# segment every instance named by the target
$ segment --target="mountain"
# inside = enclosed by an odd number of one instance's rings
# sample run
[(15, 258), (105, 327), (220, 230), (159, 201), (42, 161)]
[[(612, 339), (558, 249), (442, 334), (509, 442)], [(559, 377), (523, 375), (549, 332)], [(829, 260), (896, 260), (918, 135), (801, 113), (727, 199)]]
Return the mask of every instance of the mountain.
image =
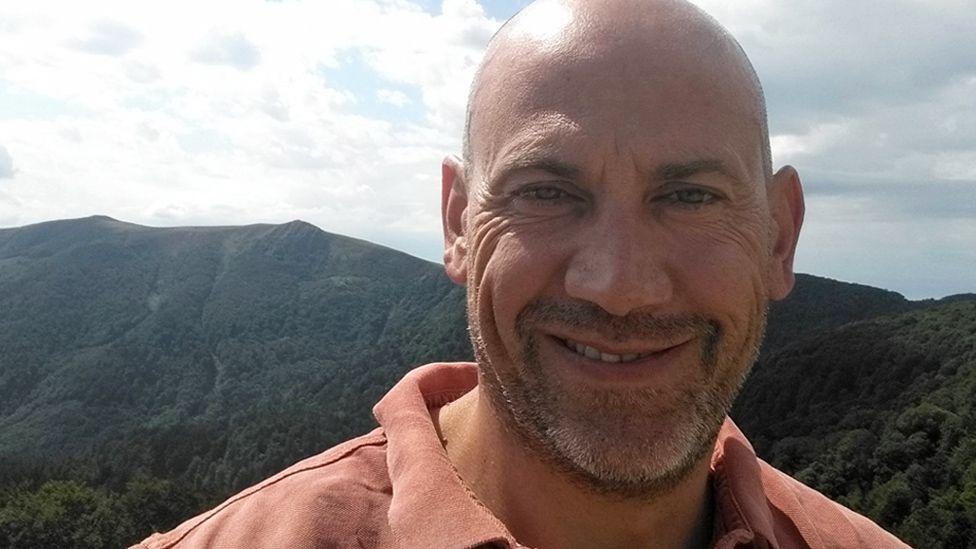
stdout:
[[(464, 292), (445, 278), (442, 267), (371, 243), (326, 233), (304, 222), (233, 227), (148, 228), (99, 216), (0, 230), (0, 547), (118, 546), (175, 523), (271, 473), (372, 427), (371, 406), (408, 369), (431, 360), (470, 360), (464, 313)], [(763, 351), (732, 413), (764, 458), (891, 527), (918, 546), (944, 547), (976, 530), (969, 487), (976, 486), (976, 470), (967, 469), (976, 446), (972, 388), (976, 385), (975, 294), (912, 302), (895, 292), (800, 274), (792, 296), (772, 306)]]
[[(183, 474), (194, 456), (207, 466), (249, 459), (248, 466), (225, 474), (191, 471), (206, 485), (234, 486), (256, 480), (268, 471), (369, 427), (370, 404), (413, 364), (437, 358), (467, 356), (461, 289), (448, 282), (436, 265), (373, 244), (326, 233), (306, 223), (228, 227), (154, 229), (97, 217), (0, 230), (0, 451), (0, 455), (29, 462), (71, 459), (106, 453), (132, 454), (131, 440), (166, 442), (161, 448), (142, 449), (172, 463), (151, 463), (155, 473)], [(287, 417), (302, 417), (296, 425), (276, 425), (278, 439), (255, 441), (252, 418), (273, 424)]]

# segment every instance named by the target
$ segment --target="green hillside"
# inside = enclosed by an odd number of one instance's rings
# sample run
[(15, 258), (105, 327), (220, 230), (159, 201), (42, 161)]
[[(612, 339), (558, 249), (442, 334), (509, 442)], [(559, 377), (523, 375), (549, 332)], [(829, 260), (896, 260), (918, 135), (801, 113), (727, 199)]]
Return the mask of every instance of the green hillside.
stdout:
[[(225, 228), (149, 229), (101, 217), (0, 231), (0, 377), (0, 452), (34, 459), (83, 454), (117, 440), (132, 428), (163, 430), (206, 424), (223, 428), (247, 415), (285, 403), (316, 402), (317, 415), (357, 409), (359, 400), (380, 394), (391, 376), (439, 351), (463, 356), (464, 329), (456, 305), (462, 294), (430, 263), (371, 244), (325, 233), (306, 223)], [(391, 371), (377, 379), (358, 375), (374, 367)], [(343, 399), (324, 407), (316, 395)], [(429, 345), (438, 340), (452, 344), (433, 350)], [(327, 430), (341, 423), (325, 417)]]
[[(371, 428), (370, 407), (409, 368), (429, 361), (470, 359), (463, 309), (464, 293), (445, 278), (442, 267), (374, 244), (326, 233), (304, 222), (236, 227), (149, 228), (95, 216), (0, 231), (0, 547), (117, 547), (174, 524), (298, 460)], [(914, 303), (893, 292), (800, 274), (794, 294), (772, 308), (764, 351), (732, 414), (767, 459), (881, 521), (920, 547), (966, 547), (949, 543), (973, 532), (973, 416), (975, 295)], [(916, 423), (931, 443), (922, 449)]]
[(976, 300), (955, 298), (915, 312), (854, 323), (817, 333), (767, 355), (757, 366), (732, 415), (750, 438), (761, 456), (828, 495), (870, 516), (916, 547), (976, 548)]
[[(449, 282), (436, 265), (370, 243), (328, 234), (302, 221), (275, 226), (152, 229), (101, 217), (0, 230), (0, 443), (0, 480), (9, 488), (0, 501), (11, 498), (29, 508), (50, 478), (76, 482), (55, 495), (82, 506), (132, 492), (162, 490), (185, 495), (152, 526), (161, 528), (308, 455), (372, 427), (369, 408), (396, 378), (415, 364), (439, 358), (468, 356), (460, 289)], [(60, 546), (74, 542), (13, 537), (25, 530), (50, 530), (57, 521), (27, 526), (10, 517), (10, 508), (0, 511), (0, 546)], [(149, 532), (145, 524), (114, 531), (116, 520), (107, 523), (99, 545), (116, 546)]]

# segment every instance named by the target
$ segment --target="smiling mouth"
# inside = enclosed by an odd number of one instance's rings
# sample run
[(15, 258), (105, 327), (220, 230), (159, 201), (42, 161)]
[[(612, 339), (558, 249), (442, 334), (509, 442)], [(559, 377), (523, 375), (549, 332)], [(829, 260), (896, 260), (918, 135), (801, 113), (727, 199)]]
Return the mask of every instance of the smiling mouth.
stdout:
[(574, 341), (570, 339), (556, 338), (559, 341), (567, 348), (577, 354), (592, 360), (597, 360), (608, 363), (626, 363), (638, 361), (647, 357), (660, 354), (678, 346), (676, 345), (657, 350), (639, 353), (613, 354), (579, 342)]

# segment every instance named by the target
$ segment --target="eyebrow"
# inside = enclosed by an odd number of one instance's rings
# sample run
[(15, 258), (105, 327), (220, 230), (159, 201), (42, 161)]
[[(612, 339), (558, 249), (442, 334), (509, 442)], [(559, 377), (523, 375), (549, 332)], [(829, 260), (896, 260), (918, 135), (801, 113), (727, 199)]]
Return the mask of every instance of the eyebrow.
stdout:
[(697, 174), (708, 173), (718, 173), (737, 181), (737, 179), (727, 168), (723, 162), (719, 160), (709, 159), (704, 159), (681, 163), (669, 163), (659, 166), (655, 171), (655, 179), (664, 180), (683, 179)]
[(535, 156), (529, 156), (515, 159), (510, 163), (504, 166), (493, 180), (501, 182), (506, 180), (514, 174), (521, 171), (532, 170), (544, 171), (561, 178), (576, 180), (579, 179), (582, 173), (582, 169), (578, 166), (547, 157)]

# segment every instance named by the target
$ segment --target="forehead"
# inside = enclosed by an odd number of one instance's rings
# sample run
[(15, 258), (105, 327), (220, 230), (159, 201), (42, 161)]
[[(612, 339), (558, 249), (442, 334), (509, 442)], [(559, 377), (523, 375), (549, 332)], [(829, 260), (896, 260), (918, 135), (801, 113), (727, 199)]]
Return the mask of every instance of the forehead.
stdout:
[(489, 170), (496, 164), (526, 149), (572, 156), (576, 163), (606, 162), (609, 156), (625, 157), (638, 164), (694, 160), (702, 155), (750, 165), (742, 169), (760, 169), (761, 155), (760, 113), (751, 99), (751, 91), (739, 76), (712, 59), (690, 58), (650, 51), (634, 56), (634, 52), (607, 48), (603, 50), (556, 52), (546, 55), (516, 55), (494, 60), (472, 111), (471, 146), (476, 166)]

